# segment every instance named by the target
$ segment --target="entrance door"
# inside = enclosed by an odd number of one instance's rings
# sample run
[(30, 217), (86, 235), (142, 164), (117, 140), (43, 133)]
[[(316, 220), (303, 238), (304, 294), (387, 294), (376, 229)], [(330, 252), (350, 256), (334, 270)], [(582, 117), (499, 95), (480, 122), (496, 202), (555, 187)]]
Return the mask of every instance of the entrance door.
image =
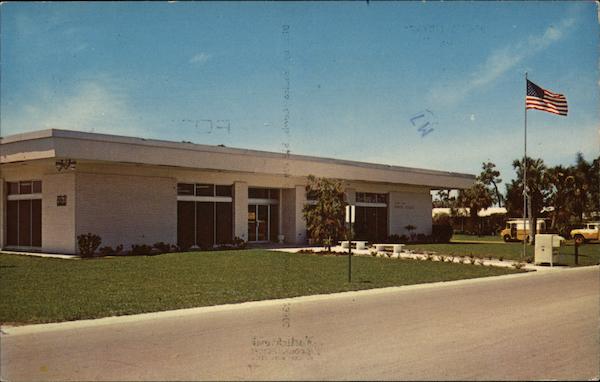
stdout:
[(264, 242), (269, 240), (269, 205), (256, 204), (248, 205), (248, 241), (253, 242)]

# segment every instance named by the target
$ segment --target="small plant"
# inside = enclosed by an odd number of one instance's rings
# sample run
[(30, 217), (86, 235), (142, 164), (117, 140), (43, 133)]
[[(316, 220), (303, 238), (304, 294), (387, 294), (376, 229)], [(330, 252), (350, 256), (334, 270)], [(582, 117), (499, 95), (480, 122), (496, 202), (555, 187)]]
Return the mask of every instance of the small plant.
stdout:
[(446, 258), (450, 261), (449, 262), (453, 263), (455, 258), (456, 257), (452, 254), (448, 257)]
[(478, 259), (477, 264), (482, 266), (486, 264), (484, 264), (484, 259)]
[(119, 244), (114, 250), (111, 246), (105, 246), (100, 248), (99, 251), (102, 257), (103, 256), (113, 256), (118, 255), (122, 252), (123, 248), (123, 244)]
[(501, 255), (499, 258), (499, 261), (503, 261), (504, 259), (503, 255), (502, 257)]
[(474, 256), (470, 256), (469, 259), (470, 264), (475, 264), (477, 260)]
[(407, 232), (408, 231), (410, 237), (410, 241), (415, 241), (416, 235), (413, 231), (416, 230), (417, 227), (411, 224), (409, 224), (404, 227), (404, 228)]
[(173, 246), (170, 244), (162, 242), (158, 242), (154, 244), (153, 247), (161, 253), (168, 253), (172, 251)]
[(147, 256), (152, 254), (152, 247), (144, 244), (139, 245), (137, 244), (132, 244), (130, 254), (134, 256)]
[(90, 233), (85, 234), (77, 236), (78, 242), (79, 252), (82, 257), (92, 257), (100, 245), (101, 244), (101, 240), (100, 236)]
[(235, 236), (233, 240), (233, 244), (235, 248), (242, 249), (246, 248), (247, 242), (243, 239), (239, 237)]
[(534, 261), (533, 260), (531, 257), (527, 257), (526, 260), (527, 263), (530, 264)]
[(314, 250), (310, 249), (301, 249), (295, 253), (308, 254), (313, 254), (315, 253)]
[(431, 261), (432, 259), (432, 255), (428, 253), (425, 255), (425, 260), (427, 261)]
[(524, 267), (525, 264), (524, 264), (520, 262), (516, 262), (512, 264), (514, 268), (518, 270)]
[(465, 262), (465, 259), (462, 257), (459, 257), (458, 261), (461, 265), (462, 264)]
[(377, 255), (377, 251), (373, 250), (371, 250), (370, 253), (370, 255), (374, 257), (375, 256)]
[(487, 260), (492, 260), (492, 256), (490, 255), (486, 257), (489, 259)]

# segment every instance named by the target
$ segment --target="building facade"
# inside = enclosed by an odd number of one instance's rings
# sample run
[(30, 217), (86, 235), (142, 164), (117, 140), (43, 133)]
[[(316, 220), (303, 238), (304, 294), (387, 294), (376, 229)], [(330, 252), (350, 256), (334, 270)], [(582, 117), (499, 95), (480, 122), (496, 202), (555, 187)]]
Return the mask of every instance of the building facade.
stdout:
[(196, 246), (204, 248), (232, 242), (235, 237), (250, 242), (279, 242), (301, 244), (308, 242), (302, 211), (304, 206), (311, 203), (304, 192), (308, 175), (337, 179), (342, 182), (348, 202), (356, 205), (356, 238), (372, 241), (382, 240), (393, 234), (408, 234), (404, 226), (416, 226), (414, 233), (430, 234), (431, 230), (431, 189), (458, 189), (470, 187), (476, 178), (472, 175), (251, 150), (52, 129), (10, 136), (0, 139), (0, 248), (7, 249), (77, 254), (77, 235), (93, 232), (102, 238), (102, 245), (115, 247), (121, 243), (127, 249), (133, 244), (171, 243), (186, 248)]

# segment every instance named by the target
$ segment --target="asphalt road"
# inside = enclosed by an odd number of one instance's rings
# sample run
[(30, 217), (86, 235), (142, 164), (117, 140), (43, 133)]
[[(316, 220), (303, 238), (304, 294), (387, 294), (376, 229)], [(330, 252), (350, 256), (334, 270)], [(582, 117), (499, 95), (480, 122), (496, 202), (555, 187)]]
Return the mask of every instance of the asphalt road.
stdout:
[(139, 380), (334, 379), (339, 380), (458, 379), (463, 380), (598, 379), (600, 364), (600, 267), (575, 269), (438, 284), (433, 286), (415, 287), (267, 304), (262, 303), (234, 309), (215, 309), (174, 317), (147, 319), (131, 322), (26, 333), (17, 331), (0, 337), (2, 380)]

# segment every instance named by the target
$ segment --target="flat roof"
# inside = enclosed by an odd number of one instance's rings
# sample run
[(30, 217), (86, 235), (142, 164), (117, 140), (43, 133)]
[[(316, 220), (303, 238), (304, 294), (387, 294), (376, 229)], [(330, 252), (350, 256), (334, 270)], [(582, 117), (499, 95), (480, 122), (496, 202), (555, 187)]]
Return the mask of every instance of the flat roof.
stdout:
[(416, 168), (294, 154), (291, 154), (181, 142), (56, 129), (48, 129), (8, 136), (0, 139), (0, 164), (39, 159), (64, 158), (174, 166), (216, 170), (250, 172), (299, 176), (313, 175), (344, 179), (423, 185), (435, 188), (466, 188), (473, 184), (476, 176), (469, 174)]

